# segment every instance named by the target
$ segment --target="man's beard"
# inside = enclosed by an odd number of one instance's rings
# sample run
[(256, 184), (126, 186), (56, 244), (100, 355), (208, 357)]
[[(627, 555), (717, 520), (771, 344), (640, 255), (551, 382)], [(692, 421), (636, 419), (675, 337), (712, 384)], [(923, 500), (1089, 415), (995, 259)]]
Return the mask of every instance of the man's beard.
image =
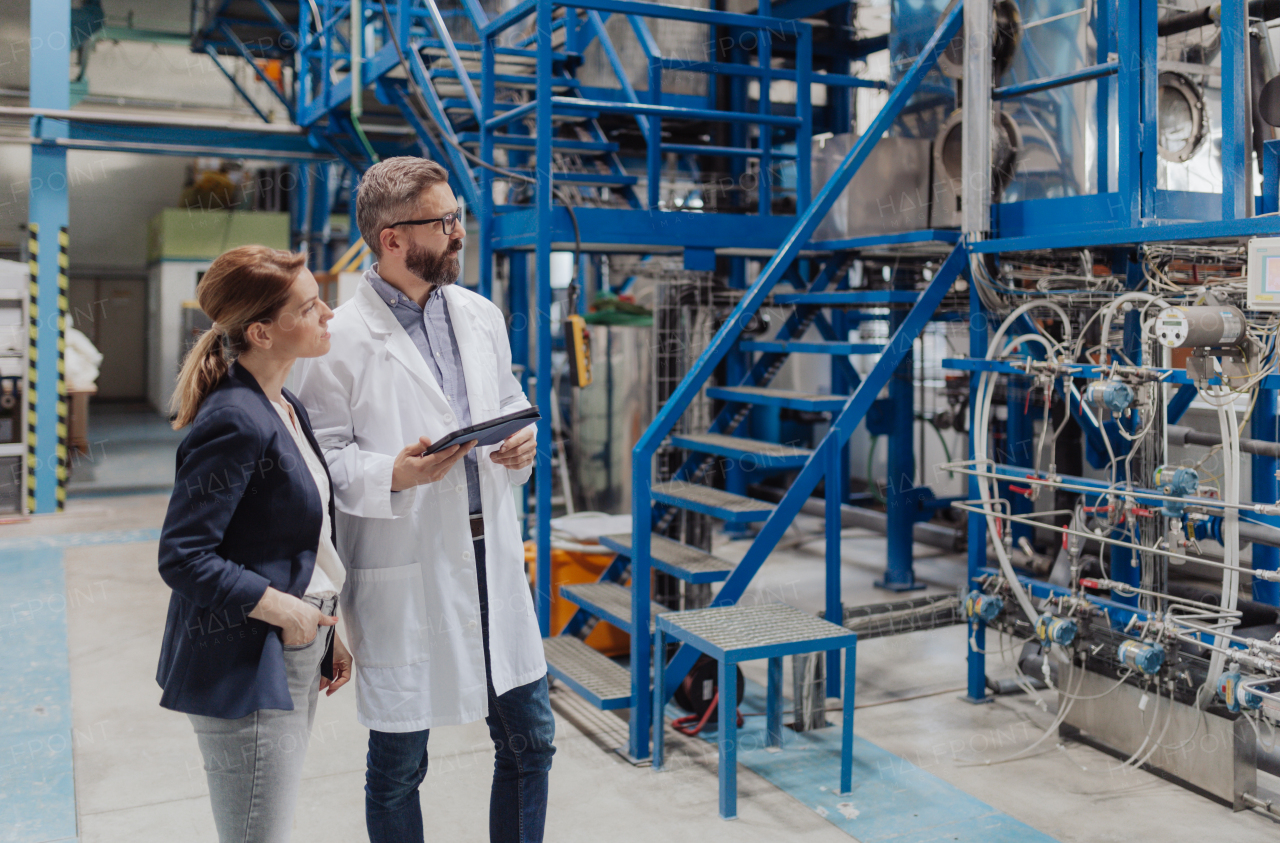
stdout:
[(458, 279), (460, 268), (457, 256), (462, 247), (462, 241), (450, 241), (449, 245), (442, 253), (433, 253), (416, 244), (412, 245), (405, 258), (406, 269), (426, 283), (436, 286), (445, 286), (455, 283)]

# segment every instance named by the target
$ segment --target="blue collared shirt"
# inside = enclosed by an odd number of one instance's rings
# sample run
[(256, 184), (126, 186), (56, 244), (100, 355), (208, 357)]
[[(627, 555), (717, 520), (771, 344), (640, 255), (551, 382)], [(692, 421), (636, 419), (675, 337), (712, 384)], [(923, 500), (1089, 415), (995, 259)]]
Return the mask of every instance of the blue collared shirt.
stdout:
[[(432, 288), (425, 309), (380, 277), (375, 268), (366, 272), (364, 278), (387, 305), (399, 323), (403, 326), (439, 384), (461, 428), (472, 424), (469, 403), (460, 354), (446, 301), (439, 286)], [(482, 510), (477, 458), (474, 449), (464, 457), (470, 513), (477, 516)]]

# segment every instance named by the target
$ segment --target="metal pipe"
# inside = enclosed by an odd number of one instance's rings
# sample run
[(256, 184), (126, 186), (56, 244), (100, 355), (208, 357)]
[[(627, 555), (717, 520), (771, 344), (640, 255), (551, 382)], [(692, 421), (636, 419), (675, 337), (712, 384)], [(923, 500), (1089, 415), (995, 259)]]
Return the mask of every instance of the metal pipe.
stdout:
[[(1217, 3), (1200, 9), (1173, 14), (1161, 20), (1158, 25), (1158, 36), (1163, 37), (1210, 25), (1217, 25), (1220, 19), (1222, 3)], [(1251, 0), (1248, 6), (1248, 17), (1269, 21), (1280, 17), (1280, 0)]]
[(1102, 77), (1114, 75), (1119, 71), (1119, 61), (1110, 61), (1068, 73), (1027, 82), (1009, 85), (993, 89), (992, 99), (1001, 100), (1069, 85)]
[[(925, 522), (913, 525), (913, 540), (917, 543), (955, 553), (962, 552), (966, 546), (966, 539), (963, 530)], [(888, 517), (886, 513), (846, 504), (841, 504), (840, 516), (842, 529), (854, 527), (887, 534)], [(753, 484), (748, 491), (750, 495), (757, 498), (779, 502), (785, 494), (785, 490)], [(804, 514), (825, 518), (826, 511), (824, 499), (820, 497), (811, 497), (802, 504), (801, 510)]]
[(0, 106), (0, 117), (30, 118), (41, 117), (75, 122), (163, 126), (202, 129), (218, 129), (266, 134), (302, 135), (306, 133), (303, 128), (292, 124), (252, 123), (245, 121), (213, 121), (203, 118), (186, 119), (171, 117), (155, 117), (148, 115), (122, 114), (64, 109)]
[(0, 135), (0, 144), (18, 144), (35, 146), (51, 144), (71, 150), (86, 150), (125, 153), (174, 155), (185, 156), (204, 156), (266, 160), (332, 162), (337, 157), (320, 153), (310, 153), (197, 145), (163, 144), (129, 141), (106, 141), (58, 138), (52, 140), (30, 136), (8, 137)]
[[(1169, 443), (1184, 446), (1188, 445), (1213, 446), (1218, 446), (1222, 445), (1220, 434), (1201, 431), (1187, 426), (1172, 425), (1167, 428)], [(1280, 458), (1280, 443), (1270, 442), (1264, 440), (1240, 438), (1240, 448), (1242, 452), (1265, 457)]]

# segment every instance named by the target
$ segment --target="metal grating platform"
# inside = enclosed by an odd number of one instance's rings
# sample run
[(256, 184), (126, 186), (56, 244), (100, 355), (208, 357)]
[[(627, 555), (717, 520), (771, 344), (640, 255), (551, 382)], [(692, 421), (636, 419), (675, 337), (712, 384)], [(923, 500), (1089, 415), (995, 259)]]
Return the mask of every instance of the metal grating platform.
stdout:
[(664, 622), (681, 629), (726, 652), (826, 638), (839, 638), (849, 635), (849, 630), (786, 604), (775, 603), (752, 606), (724, 606), (681, 612), (670, 612), (664, 615)]
[(561, 636), (543, 639), (544, 651), (549, 671), (555, 676), (598, 707), (606, 709), (630, 707), (631, 697), (631, 678), (628, 670), (587, 645), (575, 636)]
[[(632, 609), (630, 588), (614, 582), (597, 582), (562, 586), (560, 590), (561, 596), (604, 619), (627, 631), (632, 631)], [(650, 601), (650, 628), (657, 614), (670, 611), (666, 606)]]
[(813, 453), (810, 449), (795, 447), (716, 433), (700, 433), (698, 434), (680, 434), (672, 438), (684, 441), (707, 446), (717, 449), (711, 453), (717, 453), (724, 450), (749, 453), (763, 457), (780, 458), (806, 458)]
[(774, 504), (738, 495), (711, 487), (682, 482), (671, 482), (653, 485), (652, 491), (655, 496), (659, 495), (675, 498), (734, 513), (769, 513), (775, 508)]
[[(689, 582), (712, 582), (724, 580), (734, 568), (734, 564), (696, 548), (657, 534), (650, 534), (650, 557), (654, 566)], [(631, 533), (599, 537), (601, 543), (630, 558), (631, 552)]]

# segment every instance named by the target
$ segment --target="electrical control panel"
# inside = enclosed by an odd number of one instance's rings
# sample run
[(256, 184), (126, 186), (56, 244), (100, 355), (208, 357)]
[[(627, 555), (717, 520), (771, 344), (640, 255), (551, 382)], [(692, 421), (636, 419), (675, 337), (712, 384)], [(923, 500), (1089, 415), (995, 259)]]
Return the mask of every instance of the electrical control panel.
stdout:
[(1250, 241), (1248, 246), (1247, 309), (1258, 311), (1280, 311), (1280, 237), (1275, 238), (1255, 238)]

